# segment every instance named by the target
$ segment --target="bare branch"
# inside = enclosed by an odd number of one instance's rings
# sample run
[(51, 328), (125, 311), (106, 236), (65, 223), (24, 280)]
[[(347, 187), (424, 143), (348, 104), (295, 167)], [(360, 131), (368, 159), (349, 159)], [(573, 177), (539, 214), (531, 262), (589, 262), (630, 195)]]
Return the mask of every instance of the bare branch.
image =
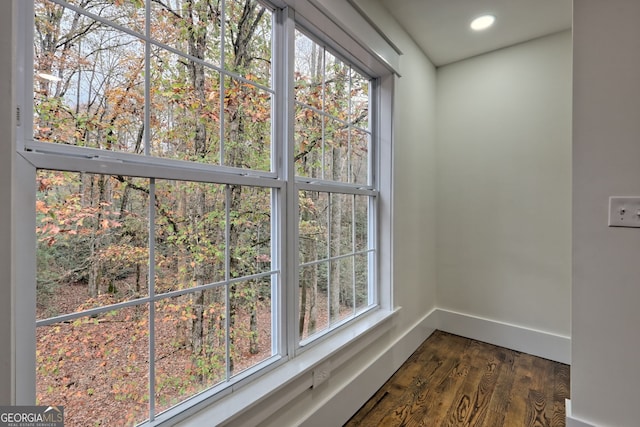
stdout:
[(179, 19), (182, 20), (183, 18), (179, 13), (174, 10), (169, 6), (160, 0), (152, 0), (152, 2), (153, 2), (160, 5), (161, 6), (167, 11)]

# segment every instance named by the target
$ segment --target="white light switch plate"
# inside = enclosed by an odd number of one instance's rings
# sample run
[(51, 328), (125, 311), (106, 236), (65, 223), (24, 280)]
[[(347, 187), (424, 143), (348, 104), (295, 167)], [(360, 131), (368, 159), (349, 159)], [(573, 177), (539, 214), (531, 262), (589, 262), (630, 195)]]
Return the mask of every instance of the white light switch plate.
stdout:
[(625, 227), (640, 228), (640, 197), (609, 197), (609, 220), (608, 225), (611, 227)]

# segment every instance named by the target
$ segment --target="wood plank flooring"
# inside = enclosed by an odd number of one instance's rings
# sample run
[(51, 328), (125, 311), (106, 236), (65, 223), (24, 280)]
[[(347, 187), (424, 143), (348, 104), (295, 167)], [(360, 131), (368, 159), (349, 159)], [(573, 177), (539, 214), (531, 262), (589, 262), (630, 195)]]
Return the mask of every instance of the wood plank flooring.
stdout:
[(409, 426), (444, 427), (464, 426), (469, 427), (550, 427), (565, 426), (565, 399), (569, 397), (569, 366), (504, 348), (442, 332), (436, 330), (386, 383), (348, 422), (345, 427)]

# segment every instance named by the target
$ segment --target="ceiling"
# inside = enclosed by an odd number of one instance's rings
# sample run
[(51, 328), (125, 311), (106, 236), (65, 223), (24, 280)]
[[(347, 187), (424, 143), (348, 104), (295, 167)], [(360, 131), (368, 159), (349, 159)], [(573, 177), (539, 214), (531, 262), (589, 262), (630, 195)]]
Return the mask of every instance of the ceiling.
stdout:
[[(437, 67), (494, 50), (571, 28), (572, 20), (572, 0), (379, 0), (413, 38)], [(473, 32), (468, 25), (473, 18), (487, 13), (496, 16), (496, 23), (490, 28), (480, 32)]]

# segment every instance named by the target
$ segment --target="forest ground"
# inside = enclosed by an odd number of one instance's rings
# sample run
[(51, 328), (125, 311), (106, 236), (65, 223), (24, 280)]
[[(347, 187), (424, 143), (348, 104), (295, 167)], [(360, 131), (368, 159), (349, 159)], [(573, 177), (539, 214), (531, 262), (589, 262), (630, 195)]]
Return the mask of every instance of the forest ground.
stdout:
[[(112, 426), (127, 426), (134, 425), (148, 418), (148, 367), (149, 352), (148, 327), (148, 308), (130, 307), (93, 318), (37, 328), (37, 370), (36, 392), (38, 405), (63, 405), (65, 409), (65, 425), (69, 427)], [(156, 414), (215, 383), (203, 384), (192, 377), (197, 368), (193, 366), (190, 349), (176, 344), (177, 323), (157, 312), (156, 317), (156, 378)], [(237, 339), (236, 347), (241, 356), (235, 363), (234, 374), (271, 356), (271, 314), (269, 304), (258, 304), (258, 354), (249, 353), (249, 339)], [(73, 313), (89, 298), (86, 284), (59, 285), (47, 304), (60, 313)], [(241, 314), (236, 321), (248, 324), (248, 316)], [(38, 308), (38, 318), (48, 317), (42, 308)]]

